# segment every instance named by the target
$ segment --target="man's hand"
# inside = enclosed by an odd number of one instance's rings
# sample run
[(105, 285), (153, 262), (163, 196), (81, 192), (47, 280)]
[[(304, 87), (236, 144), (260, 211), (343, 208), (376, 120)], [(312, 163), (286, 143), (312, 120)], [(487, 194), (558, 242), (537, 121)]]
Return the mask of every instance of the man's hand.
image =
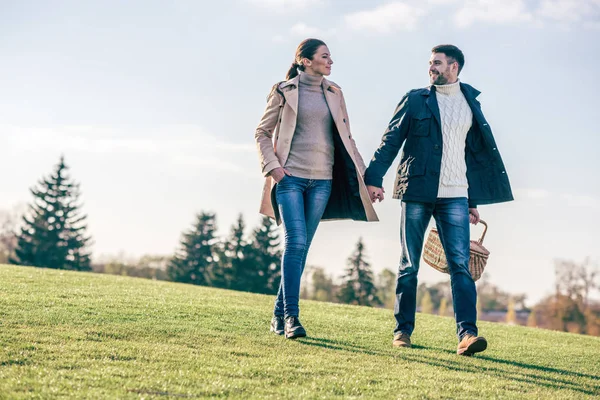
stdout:
[(477, 209), (478, 208), (469, 208), (469, 219), (470, 223), (476, 225), (479, 223), (480, 219), (479, 213)]
[(286, 175), (291, 176), (293, 175), (290, 172), (285, 169), (281, 167), (277, 167), (270, 172), (269, 174), (278, 184)]
[(367, 189), (369, 193), (370, 198), (373, 204), (376, 200), (380, 200), (378, 201), (381, 202), (384, 200), (384, 192), (385, 192), (383, 188), (379, 188), (374, 186), (367, 185)]

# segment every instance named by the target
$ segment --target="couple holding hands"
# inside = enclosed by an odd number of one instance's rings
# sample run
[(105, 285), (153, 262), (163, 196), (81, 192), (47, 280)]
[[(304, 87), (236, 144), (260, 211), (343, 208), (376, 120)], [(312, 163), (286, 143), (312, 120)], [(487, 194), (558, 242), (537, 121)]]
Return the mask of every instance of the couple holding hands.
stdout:
[(402, 200), (400, 237), (401, 257), (398, 270), (394, 314), (396, 322), (392, 344), (397, 347), (411, 347), (411, 336), (415, 324), (417, 277), (426, 229), (433, 215), (450, 269), (453, 305), (457, 326), (458, 354), (470, 355), (487, 349), (487, 340), (478, 335), (475, 284), (469, 271), (470, 231), (469, 223), (476, 224), (480, 221), (477, 206), (513, 200), (510, 184), (490, 128), (476, 99), (480, 92), (458, 79), (464, 64), (464, 54), (454, 45), (440, 45), (433, 48), (429, 63), (430, 86), (409, 91), (401, 99), (367, 168), (352, 137), (345, 101), (340, 87), (327, 79), (333, 63), (329, 49), (322, 40), (306, 38), (297, 48), (295, 58), (284, 81), (274, 85), (268, 98), (268, 103), (255, 135), (263, 175), (266, 177), (260, 211), (283, 225), (285, 244), (281, 263), (282, 275), (271, 323), (271, 331), (291, 339), (306, 336), (306, 331), (298, 319), (300, 284), (310, 244), (321, 220), (350, 219), (361, 221), (379, 221), (372, 204), (384, 199), (383, 178), (402, 147), (402, 155), (394, 180), (393, 198)]

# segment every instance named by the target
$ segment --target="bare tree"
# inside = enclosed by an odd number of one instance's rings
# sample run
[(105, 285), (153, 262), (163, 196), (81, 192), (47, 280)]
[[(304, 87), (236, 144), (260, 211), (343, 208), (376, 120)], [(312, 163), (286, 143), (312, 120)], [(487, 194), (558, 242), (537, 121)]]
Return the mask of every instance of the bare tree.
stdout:
[(0, 210), (0, 264), (8, 262), (11, 257), (14, 257), (15, 251), (17, 244), (17, 236), (22, 218), (26, 208), (26, 204), (18, 204), (9, 210)]

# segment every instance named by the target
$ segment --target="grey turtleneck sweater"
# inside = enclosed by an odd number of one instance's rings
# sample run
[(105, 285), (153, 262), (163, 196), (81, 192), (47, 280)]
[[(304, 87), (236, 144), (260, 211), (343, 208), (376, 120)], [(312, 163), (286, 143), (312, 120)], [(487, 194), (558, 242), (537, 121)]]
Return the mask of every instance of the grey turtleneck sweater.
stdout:
[(325, 98), (324, 90), (322, 86), (323, 76), (315, 76), (300, 72), (298, 110), (297, 120), (290, 151), (285, 167), (293, 176), (309, 179), (332, 179), (334, 158), (333, 125), (333, 120)]

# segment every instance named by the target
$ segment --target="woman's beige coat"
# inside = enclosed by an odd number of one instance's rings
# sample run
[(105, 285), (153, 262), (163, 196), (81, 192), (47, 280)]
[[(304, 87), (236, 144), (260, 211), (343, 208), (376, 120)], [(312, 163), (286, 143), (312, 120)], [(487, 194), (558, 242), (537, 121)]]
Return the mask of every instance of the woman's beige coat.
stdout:
[[(366, 167), (351, 135), (346, 106), (341, 88), (331, 81), (324, 79), (322, 85), (328, 105), (337, 129), (334, 135), (339, 135), (339, 139), (334, 137), (336, 152), (331, 198), (322, 219), (342, 219), (346, 218), (369, 221), (378, 221), (363, 179)], [(274, 89), (269, 96), (267, 107), (255, 133), (261, 167), (265, 180), (260, 208), (260, 213), (280, 221), (274, 194), (275, 181), (268, 175), (273, 169), (284, 166), (288, 157), (296, 126), (298, 103), (298, 87), (299, 75), (292, 79), (278, 84), (279, 90)]]

